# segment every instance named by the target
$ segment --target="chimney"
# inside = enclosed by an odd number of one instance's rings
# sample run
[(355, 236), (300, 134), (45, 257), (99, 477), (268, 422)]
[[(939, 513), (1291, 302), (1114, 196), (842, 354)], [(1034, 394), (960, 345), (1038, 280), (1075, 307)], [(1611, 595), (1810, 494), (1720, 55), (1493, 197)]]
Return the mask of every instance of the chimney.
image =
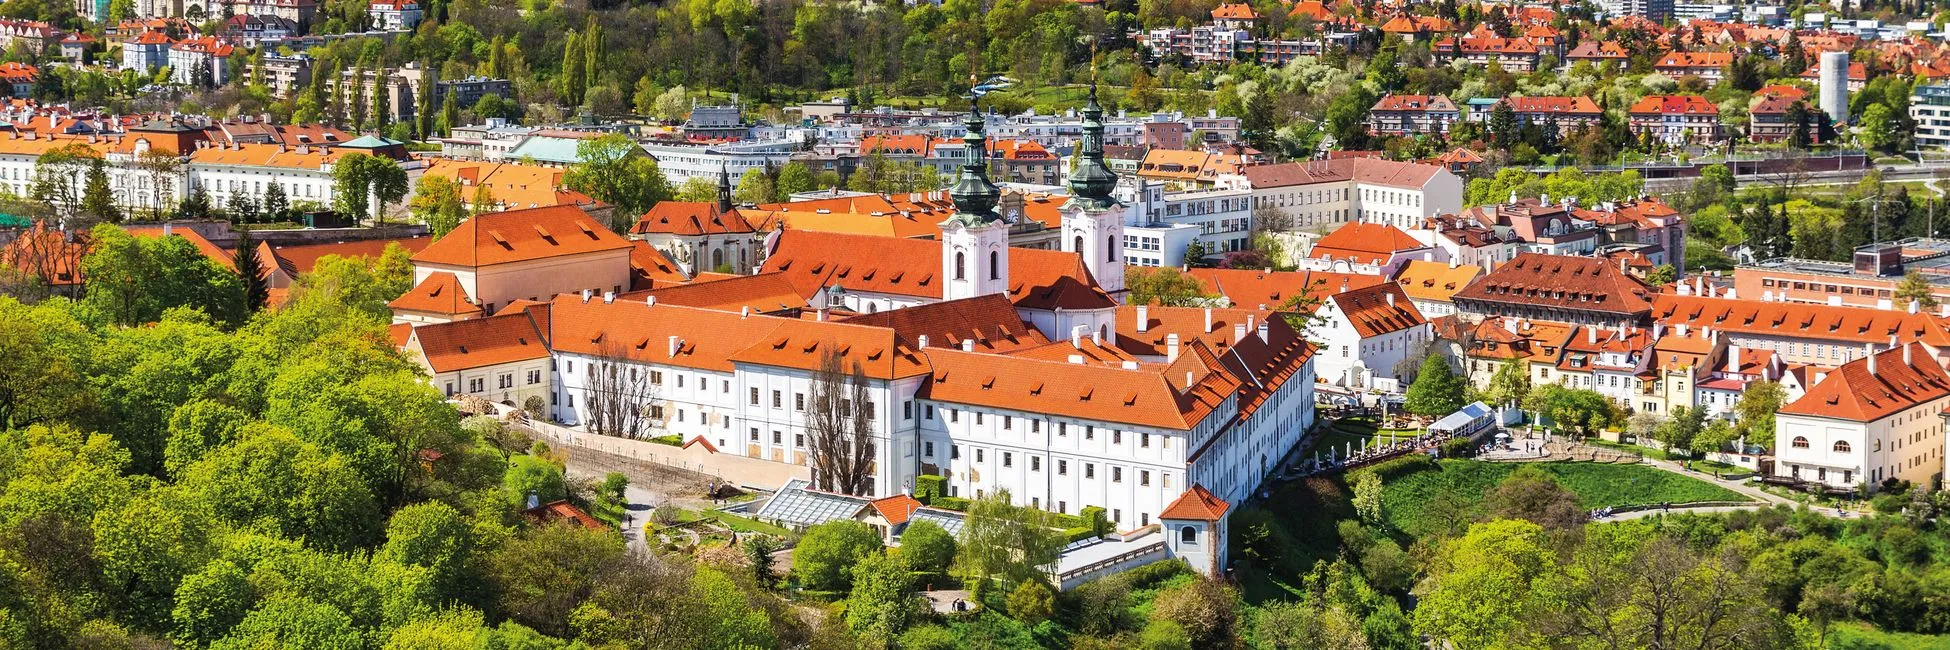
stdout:
[(1136, 307), (1136, 324), (1135, 331), (1139, 333), (1145, 333), (1148, 329), (1148, 305), (1140, 305)]
[(1841, 297), (1837, 295), (1833, 295), (1828, 297), (1827, 305), (1832, 306), (1842, 306), (1842, 301)]
[[(1877, 300), (1877, 309), (1882, 310), (1894, 310), (1893, 300), (1887, 298), (1883, 298)], [(1835, 297), (1837, 303), (1839, 303), (1839, 296)]]
[(1187, 389), (1193, 386), (1195, 382), (1194, 372), (1188, 369), (1185, 374), (1186, 376), (1185, 385)]
[(1736, 288), (1732, 287), (1727, 287), (1722, 293), (1723, 297), (1729, 300), (1737, 300)]
[(1907, 305), (1907, 313), (1914, 314), (1918, 313), (1919, 307), (1919, 302), (1915, 300), (1910, 300)]
[(1687, 337), (1688, 325), (1684, 323), (1680, 323), (1675, 326), (1675, 331), (1678, 337)]
[(1204, 333), (1209, 333), (1213, 331), (1214, 320), (1213, 317), (1213, 309), (1208, 307), (1204, 309), (1204, 325), (1202, 331)]
[(1139, 366), (1138, 362), (1131, 360), (1126, 360), (1121, 363), (1121, 368), (1125, 370), (1138, 370)]
[(648, 295), (645, 302), (647, 307), (648, 306), (654, 307), (657, 303), (657, 297), (654, 295)]
[(929, 338), (927, 334), (922, 334), (917, 337), (917, 349), (926, 349), (929, 344)]
[(1085, 357), (1080, 354), (1070, 354), (1068, 357), (1068, 363), (1076, 365), (1083, 365), (1085, 361)]
[(827, 321), (828, 310), (822, 307), (816, 311), (816, 321), (823, 322)]
[(668, 337), (668, 356), (672, 358), (681, 350), (682, 344), (682, 340), (680, 336), (672, 335)]
[(1727, 366), (1726, 371), (1729, 373), (1737, 373), (1739, 370), (1740, 348), (1734, 345), (1729, 345), (1727, 352)]
[(1595, 344), (1597, 339), (1596, 335), (1597, 331), (1595, 327), (1587, 326), (1583, 329), (1585, 329), (1587, 336), (1587, 344)]
[(1710, 326), (1701, 326), (1701, 336), (1706, 339), (1711, 340), (1715, 340), (1714, 332)]
[(1236, 344), (1244, 339), (1247, 334), (1249, 327), (1243, 322), (1234, 324), (1233, 341)]
[(616, 294), (612, 291), (604, 291), (603, 296), (603, 300), (604, 304), (609, 304), (613, 303)]
[(580, 292), (581, 296), (581, 299), (584, 304), (587, 304), (592, 297), (593, 291), (589, 289), (584, 289)]
[(741, 309), (741, 319), (748, 318), (751, 314), (751, 310), (750, 306), (742, 306)]
[(1393, 292), (1384, 292), (1385, 299), (1388, 306), (1393, 307), (1395, 304), (1395, 296)]
[(1180, 352), (1180, 342), (1179, 335), (1175, 333), (1167, 334), (1166, 341), (1166, 350), (1167, 362), (1175, 362)]
[(1093, 344), (1099, 347), (1102, 347), (1103, 343), (1101, 330), (1097, 331), (1093, 331), (1091, 334)]
[(162, 225), (162, 233), (163, 237), (170, 237), (173, 233), (173, 224), (166, 222)]
[(1262, 321), (1258, 324), (1257, 331), (1259, 337), (1263, 343), (1270, 342), (1269, 337), (1269, 326), (1267, 321)]
[(1867, 358), (1867, 370), (1873, 376), (1876, 372), (1876, 365), (1875, 352), (1873, 343), (1866, 343), (1865, 354)]
[(1081, 348), (1083, 333), (1088, 327), (1084, 325), (1076, 325), (1071, 328), (1071, 341), (1073, 348)]
[(973, 339), (967, 338), (961, 339), (961, 348), (963, 352), (972, 352), (974, 343)]
[(1665, 325), (1662, 323), (1654, 323), (1653, 336), (1655, 340), (1663, 338), (1665, 330)]
[(1913, 346), (1909, 345), (1902, 345), (1903, 355), (1903, 363), (1908, 366), (1913, 366), (1912, 351), (1911, 352)]

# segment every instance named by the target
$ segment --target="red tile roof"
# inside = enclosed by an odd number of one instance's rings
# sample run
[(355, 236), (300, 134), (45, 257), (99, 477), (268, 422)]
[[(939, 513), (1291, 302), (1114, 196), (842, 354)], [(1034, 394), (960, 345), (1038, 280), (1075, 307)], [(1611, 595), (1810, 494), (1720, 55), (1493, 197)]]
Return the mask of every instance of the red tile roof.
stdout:
[(1887, 344), (1893, 336), (1899, 342), (1920, 342), (1939, 347), (1950, 346), (1950, 322), (1932, 314), (1858, 307), (1792, 302), (1773, 302), (1749, 299), (1732, 299), (1692, 295), (1688, 297), (1667, 293), (1658, 295), (1653, 299), (1651, 318), (1669, 326), (1684, 324), (1697, 329), (1707, 327), (1725, 331), (1844, 342), (1857, 345), (1866, 343)]
[(1363, 222), (1348, 222), (1319, 240), (1310, 251), (1308, 257), (1314, 259), (1350, 260), (1365, 264), (1381, 264), (1387, 262), (1396, 252), (1420, 249), (1429, 247), (1393, 225)]
[(1652, 310), (1651, 293), (1647, 287), (1603, 259), (1584, 257), (1550, 255), (1525, 252), (1453, 295), (1456, 301), (1475, 300), (1497, 303), (1513, 303), (1541, 307), (1555, 307), (1627, 315), (1640, 315)]
[(691, 236), (729, 234), (748, 234), (754, 232), (754, 228), (735, 209), (727, 212), (719, 212), (716, 202), (695, 202), (663, 201), (658, 203), (638, 219), (630, 232), (634, 234), (668, 234), (682, 236)]
[(765, 273), (701, 283), (671, 284), (648, 291), (625, 294), (617, 299), (641, 300), (648, 296), (655, 296), (659, 304), (678, 305), (738, 313), (747, 308), (754, 313), (779, 313), (794, 312), (807, 307), (807, 301), (784, 276), (776, 273)]
[[(942, 293), (940, 241), (787, 230), (780, 234), (775, 248), (762, 265), (763, 272), (784, 272), (804, 297), (833, 284), (849, 290), (939, 299)], [(1098, 286), (1076, 253), (1011, 247), (1007, 250), (1010, 278), (1008, 297), (1018, 308), (1043, 309), (1091, 309), (1112, 307), (1116, 303)]]
[(561, 256), (628, 249), (631, 245), (629, 241), (614, 234), (579, 208), (572, 206), (554, 206), (480, 214), (465, 220), (451, 232), (412, 257), (415, 263), (477, 268), (498, 264), (521, 262)]
[(421, 325), (411, 331), (433, 373), (445, 373), (516, 362), (549, 358), (550, 352), (536, 323), (527, 312), (511, 312), (490, 317)]
[(1378, 285), (1349, 291), (1331, 296), (1328, 301), (1329, 305), (1343, 314), (1361, 337), (1365, 338), (1392, 333), (1427, 323), (1426, 318), (1422, 315), (1399, 285), (1392, 283)]
[[(1914, 344), (1905, 344), (1845, 364), (1809, 388), (1803, 397), (1782, 407), (1781, 414), (1834, 418), (1862, 422), (1873, 422), (1950, 395), (1950, 377), (1928, 347)], [(1936, 412), (1922, 414), (1926, 417), (1937, 417)], [(1875, 371), (1870, 371), (1871, 357)]]
[(1429, 111), (1456, 112), (1457, 108), (1446, 96), (1438, 95), (1416, 95), (1390, 94), (1378, 100), (1371, 110), (1376, 111)]
[(1184, 273), (1198, 279), (1204, 286), (1205, 291), (1225, 296), (1235, 308), (1256, 309), (1263, 305), (1268, 310), (1278, 309), (1295, 295), (1304, 294), (1316, 302), (1336, 293), (1356, 288), (1378, 285), (1386, 281), (1377, 275), (1307, 271), (1280, 272), (1244, 269), (1192, 268)]
[(1188, 344), (1177, 361), (1167, 364), (1143, 364), (1137, 369), (955, 351), (933, 348), (926, 351), (932, 367), (931, 379), (924, 381), (922, 395), (939, 402), (1005, 408), (1019, 411), (1189, 431), (1239, 389), (1240, 383), (1201, 342)]
[(1651, 95), (1642, 98), (1628, 109), (1628, 113), (1637, 114), (1645, 114), (1650, 113), (1666, 115), (1677, 114), (1700, 115), (1718, 115), (1718, 107), (1702, 96), (1692, 95)]
[(266, 243), (260, 247), (260, 251), (268, 250), (275, 263), (288, 275), (295, 277), (300, 274), (310, 272), (323, 257), (334, 255), (349, 258), (377, 258), (391, 245), (398, 244), (410, 253), (416, 253), (432, 243), (432, 237), (408, 237), (410, 238), (376, 239), (337, 243), (277, 246)]
[(1333, 160), (1250, 166), (1241, 171), (1255, 189), (1351, 181), (1397, 187), (1419, 189), (1425, 186), (1433, 176), (1444, 171), (1441, 166), (1393, 161), (1375, 158), (1334, 159)]
[(1733, 54), (1729, 52), (1676, 52), (1669, 52), (1655, 60), (1654, 69), (1671, 68), (1691, 69), (1696, 68), (1710, 68), (1715, 69), (1724, 68), (1733, 61)]
[(906, 523), (914, 512), (924, 505), (913, 497), (903, 493), (870, 501), (869, 505), (890, 524), (896, 526)]
[(1589, 97), (1579, 96), (1570, 97), (1562, 96), (1535, 96), (1531, 97), (1507, 97), (1501, 101), (1510, 105), (1512, 110), (1517, 113), (1549, 113), (1596, 116), (1600, 114), (1599, 108)]
[(471, 300), (455, 275), (449, 272), (434, 272), (406, 293), (388, 303), (391, 309), (446, 315), (459, 315), (481, 313), (483, 309)]
[(1228, 503), (1218, 498), (1199, 484), (1195, 484), (1165, 508), (1159, 515), (1160, 520), (1185, 520), (1215, 522), (1221, 520), (1230, 507)]
[(960, 348), (964, 340), (969, 341), (974, 352), (1005, 353), (1048, 344), (1049, 340), (1038, 330), (1025, 321), (1008, 299), (1000, 295), (991, 294), (967, 299), (941, 302), (848, 317), (843, 321), (850, 324), (889, 328), (893, 330), (899, 345), (920, 349), (920, 337), (928, 337), (928, 347)]

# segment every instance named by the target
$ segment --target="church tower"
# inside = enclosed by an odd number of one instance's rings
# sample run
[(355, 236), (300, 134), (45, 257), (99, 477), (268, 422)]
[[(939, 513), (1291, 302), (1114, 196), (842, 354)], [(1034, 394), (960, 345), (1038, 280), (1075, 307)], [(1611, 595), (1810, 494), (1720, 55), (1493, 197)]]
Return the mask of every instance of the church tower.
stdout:
[(1123, 209), (1111, 196), (1118, 179), (1104, 162), (1103, 111), (1096, 98), (1096, 86), (1093, 80), (1088, 103), (1083, 112), (1083, 139), (1076, 154), (1077, 160), (1067, 182), (1072, 198), (1061, 210), (1061, 243), (1063, 251), (1078, 253), (1096, 281), (1103, 289), (1114, 294), (1124, 290), (1123, 229)]
[(984, 121), (976, 106), (976, 100), (971, 94), (969, 115), (965, 121), (965, 160), (949, 193), (958, 211), (940, 224), (942, 231), (942, 300), (953, 300), (993, 294), (1006, 294), (1009, 284), (1008, 262), (1009, 226), (994, 210), (1000, 199), (1000, 191), (987, 177), (987, 147), (984, 132)]
[(734, 208), (732, 184), (729, 177), (728, 168), (725, 164), (721, 163), (720, 175), (718, 181), (717, 210), (720, 214), (732, 212)]

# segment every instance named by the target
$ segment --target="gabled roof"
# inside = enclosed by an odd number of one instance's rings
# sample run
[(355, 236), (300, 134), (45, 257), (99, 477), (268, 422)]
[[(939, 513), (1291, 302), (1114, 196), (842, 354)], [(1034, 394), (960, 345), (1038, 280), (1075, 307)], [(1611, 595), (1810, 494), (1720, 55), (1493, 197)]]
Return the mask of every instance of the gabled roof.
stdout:
[[(560, 294), (550, 304), (550, 346), (558, 352), (595, 356), (617, 355), (634, 361), (723, 372), (733, 372), (732, 355), (757, 342), (769, 340), (768, 335), (790, 319), (663, 304), (653, 306), (640, 299), (618, 299), (608, 304), (598, 297), (585, 301), (578, 296)], [(670, 337), (678, 337), (676, 354), (671, 354)]]
[(1564, 96), (1533, 96), (1529, 97), (1507, 97), (1500, 101), (1509, 105), (1514, 113), (1535, 113), (1597, 116), (1601, 112), (1597, 106), (1589, 97), (1579, 96), (1572, 97)]
[(1413, 260), (1404, 265), (1397, 274), (1395, 280), (1410, 298), (1438, 302), (1449, 302), (1455, 293), (1466, 287), (1483, 273), (1482, 267), (1472, 264), (1451, 266), (1440, 262)]
[(748, 234), (754, 232), (753, 226), (746, 221), (736, 209), (720, 212), (715, 202), (695, 202), (661, 201), (641, 216), (631, 230), (631, 234), (667, 234), (681, 236), (696, 236), (726, 234)]
[[(1950, 394), (1950, 377), (1928, 347), (1911, 343), (1846, 363), (1809, 388), (1803, 397), (1782, 407), (1781, 414), (1834, 418), (1862, 422), (1872, 422), (1920, 406)], [(1936, 417), (1938, 413), (1923, 413), (1927, 417)], [(1870, 370), (1872, 358), (1874, 370)]]
[(1438, 95), (1420, 95), (1390, 94), (1378, 100), (1371, 110), (1376, 111), (1413, 111), (1436, 112), (1457, 112), (1457, 107), (1446, 96)]
[(1628, 113), (1639, 114), (1653, 113), (1665, 115), (1676, 114), (1701, 115), (1718, 115), (1718, 107), (1702, 96), (1694, 95), (1650, 95), (1642, 98), (1628, 109)]
[(1375, 275), (1313, 271), (1269, 271), (1249, 269), (1192, 268), (1183, 273), (1199, 280), (1207, 292), (1224, 296), (1237, 308), (1258, 310), (1262, 305), (1268, 310), (1278, 309), (1295, 295), (1304, 294), (1312, 301), (1323, 300), (1329, 296), (1346, 290), (1381, 284), (1386, 280)]
[(432, 237), (421, 237), (375, 239), (336, 243), (280, 246), (265, 242), (260, 245), (260, 251), (268, 251), (275, 264), (285, 273), (294, 278), (300, 274), (310, 272), (323, 257), (334, 256), (353, 258), (377, 258), (391, 245), (398, 244), (410, 253), (422, 250), (432, 242)]
[(483, 311), (481, 307), (473, 302), (453, 273), (439, 271), (434, 272), (406, 293), (388, 303), (391, 309), (447, 315), (457, 315), (479, 313)]
[(1000, 295), (992, 294), (973, 298), (940, 302), (853, 316), (845, 319), (845, 323), (893, 329), (899, 345), (920, 349), (922, 337), (927, 337), (927, 346), (960, 349), (966, 339), (976, 352), (1005, 353), (1048, 344), (1049, 340), (1038, 330), (1024, 320), (1008, 299)]
[(486, 266), (605, 251), (619, 251), (631, 248), (629, 241), (612, 233), (582, 210), (573, 206), (550, 207), (479, 214), (465, 220), (451, 232), (413, 257), (415, 263), (477, 268)]
[(1309, 252), (1308, 258), (1348, 260), (1366, 264), (1381, 264), (1387, 262), (1395, 253), (1429, 247), (1393, 225), (1355, 221), (1347, 223), (1320, 239)]
[(434, 373), (445, 373), (509, 363), (549, 358), (550, 352), (537, 325), (526, 311), (500, 314), (490, 317), (421, 325), (413, 328), (411, 336), (418, 341), (420, 350)]
[(1729, 52), (1686, 52), (1674, 51), (1655, 59), (1654, 68), (1724, 68), (1733, 61), (1733, 54)]
[(981, 354), (930, 348), (926, 352), (933, 369), (920, 394), (935, 401), (1178, 430), (1190, 430), (1238, 390), (1240, 383), (1202, 343), (1192, 342), (1174, 364), (1141, 364), (1138, 369), (1042, 360), (1028, 357)]
[(1710, 327), (1717, 330), (1834, 341), (1859, 345), (1867, 343), (1886, 344), (1894, 337), (1898, 342), (1920, 342), (1939, 347), (1950, 346), (1950, 324), (1940, 317), (1927, 313), (1807, 303), (1718, 298), (1695, 295), (1686, 296), (1667, 293), (1657, 295), (1652, 304), (1651, 318), (1668, 326), (1685, 325), (1694, 328)]
[(1553, 307), (1635, 316), (1649, 312), (1652, 308), (1651, 293), (1646, 286), (1601, 258), (1550, 255), (1525, 252), (1453, 295), (1454, 299)]
[(867, 504), (891, 525), (896, 526), (907, 523), (912, 514), (923, 507), (923, 504), (913, 497), (904, 493), (873, 500)]
[[(762, 266), (763, 272), (783, 272), (804, 297), (834, 284), (847, 290), (941, 299), (941, 241), (812, 232), (787, 229), (778, 235), (776, 246)], [(1095, 309), (1112, 307), (1116, 303), (1098, 285), (1076, 253), (1010, 247), (1008, 298), (1020, 309)]]
[(1211, 12), (1211, 18), (1216, 19), (1227, 19), (1258, 20), (1260, 16), (1249, 3), (1222, 3)]
[(749, 308), (753, 313), (772, 313), (793, 312), (807, 308), (807, 300), (780, 273), (766, 273), (700, 283), (672, 284), (648, 291), (625, 294), (617, 299), (643, 299), (653, 295), (659, 303), (733, 312)]
[(1195, 484), (1164, 509), (1159, 515), (1160, 520), (1185, 520), (1215, 522), (1221, 520), (1229, 509), (1230, 505), (1207, 490), (1200, 484)]
[(680, 284), (688, 281), (683, 272), (660, 251), (641, 240), (631, 240), (630, 264), (632, 273), (631, 287), (633, 291), (639, 291), (657, 288), (670, 284)]
[(1349, 291), (1331, 296), (1325, 306), (1338, 311), (1345, 317), (1362, 338), (1378, 336), (1403, 330), (1428, 323), (1426, 319), (1399, 286), (1391, 282)]

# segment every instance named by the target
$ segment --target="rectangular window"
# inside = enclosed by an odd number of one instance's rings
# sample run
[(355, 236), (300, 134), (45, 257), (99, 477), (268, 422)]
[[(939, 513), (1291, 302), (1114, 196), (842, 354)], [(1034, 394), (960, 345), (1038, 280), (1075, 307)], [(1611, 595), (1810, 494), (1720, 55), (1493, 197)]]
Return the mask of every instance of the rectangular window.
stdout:
[(985, 450), (981, 448), (977, 448), (975, 451), (975, 460), (977, 463), (981, 463), (985, 462)]
[(803, 448), (806, 446), (804, 434), (795, 434), (795, 447)]
[(1031, 433), (1040, 433), (1041, 428), (1040, 425), (1040, 420), (1031, 420)]
[(660, 386), (663, 383), (661, 371), (652, 370), (649, 374), (651, 384)]
[(801, 393), (795, 393), (795, 410), (800, 411), (805, 411), (805, 394)]
[(1002, 428), (1005, 430), (1012, 430), (1012, 416), (1005, 415), (1002, 422)]
[(925, 409), (925, 414), (926, 419), (931, 420), (935, 420), (935, 409), (932, 405), (928, 405)]
[(1140, 433), (1140, 444), (1141, 448), (1148, 448), (1151, 446), (1149, 433)]
[(1085, 440), (1094, 440), (1094, 426), (1090, 425), (1086, 425)]
[(782, 408), (782, 391), (774, 390), (771, 395), (772, 408)]
[(958, 417), (959, 411), (952, 409), (948, 409), (949, 417), (949, 421), (952, 423), (958, 423)]
[(924, 456), (932, 458), (934, 455), (934, 444), (931, 440), (927, 442), (924, 442)]
[(1013, 467), (1013, 453), (1004, 451), (1002, 455), (1002, 465), (1005, 467)]
[(758, 428), (750, 428), (749, 435), (750, 441), (754, 443), (760, 442), (760, 433)]
[(527, 376), (527, 384), (532, 385), (537, 384), (541, 382), (541, 372), (538, 370), (529, 370)]
[(1151, 473), (1147, 470), (1140, 470), (1140, 486), (1149, 486), (1151, 482)]
[(1057, 464), (1057, 473), (1063, 476), (1067, 476), (1067, 460), (1058, 459)]
[(1084, 478), (1089, 479), (1094, 479), (1095, 472), (1094, 471), (1095, 468), (1094, 463), (1084, 463)]
[(984, 422), (984, 413), (980, 412), (975, 412), (975, 425), (982, 425)]
[(1122, 468), (1117, 466), (1112, 466), (1112, 482), (1122, 482)]
[(1121, 431), (1115, 430), (1114, 429), (1113, 434), (1112, 445), (1121, 445)]
[(772, 444), (782, 444), (782, 432), (775, 430), (772, 436)]
[(1040, 472), (1041, 468), (1040, 456), (1032, 456), (1030, 466), (1031, 471)]
[(754, 387), (750, 389), (750, 396), (749, 401), (751, 406), (758, 406), (760, 399), (760, 389)]
[(909, 420), (913, 419), (913, 400), (907, 400), (903, 402), (903, 420)]
[(951, 445), (951, 459), (959, 459), (960, 457), (959, 445)]

